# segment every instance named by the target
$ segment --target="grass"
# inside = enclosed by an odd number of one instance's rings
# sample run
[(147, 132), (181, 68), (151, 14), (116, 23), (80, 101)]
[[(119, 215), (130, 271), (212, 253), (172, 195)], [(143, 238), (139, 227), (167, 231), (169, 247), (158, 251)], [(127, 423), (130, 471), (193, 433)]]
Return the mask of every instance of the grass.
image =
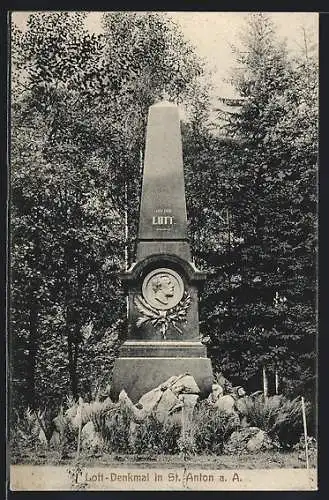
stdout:
[[(283, 468), (306, 468), (305, 455), (302, 451), (290, 451), (286, 452), (278, 451), (267, 451), (249, 455), (217, 455), (213, 454), (193, 455), (185, 459), (182, 455), (171, 455), (146, 453), (130, 455), (126, 454), (101, 454), (97, 455), (84, 452), (79, 456), (79, 464), (86, 467), (103, 466), (115, 466), (154, 467), (167, 467), (188, 465), (190, 467), (199, 467), (213, 469), (260, 469)], [(27, 454), (23, 457), (21, 456), (19, 462), (15, 462), (15, 457), (12, 457), (12, 464), (16, 463), (34, 465), (63, 465), (74, 464), (76, 457), (75, 453), (69, 453), (66, 458), (60, 458), (59, 453), (55, 451), (48, 451), (50, 452)], [(310, 467), (316, 467), (316, 457), (313, 452), (310, 457)]]

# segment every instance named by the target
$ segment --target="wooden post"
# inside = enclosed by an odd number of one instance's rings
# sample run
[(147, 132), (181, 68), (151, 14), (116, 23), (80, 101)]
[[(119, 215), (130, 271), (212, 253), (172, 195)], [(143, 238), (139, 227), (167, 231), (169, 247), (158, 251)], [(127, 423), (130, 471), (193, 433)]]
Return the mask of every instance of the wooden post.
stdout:
[(81, 433), (82, 427), (82, 402), (80, 397), (79, 400), (79, 405), (77, 410), (79, 419), (78, 436), (77, 450), (76, 459), (78, 459), (80, 454)]
[[(184, 445), (185, 447), (185, 419), (184, 404), (185, 406), (184, 396), (181, 396), (183, 405), (181, 411), (182, 430), (182, 432), (181, 433)], [(185, 456), (185, 451), (184, 453), (184, 458)]]
[(276, 395), (278, 394), (279, 384), (279, 376), (277, 366), (275, 369), (275, 391)]
[(268, 381), (267, 377), (266, 368), (267, 367), (263, 366), (263, 390), (264, 398), (265, 400), (268, 396)]
[(308, 449), (308, 442), (307, 429), (306, 418), (306, 414), (304, 398), (302, 395), (301, 399), (302, 413), (303, 420), (304, 434), (305, 445), (306, 463), (306, 468), (309, 469)]
[(187, 470), (186, 466), (187, 454), (186, 446), (185, 433), (185, 405), (184, 396), (181, 396), (183, 405), (181, 410), (182, 414), (182, 428), (181, 435), (183, 447), (184, 466), (183, 477), (183, 487), (185, 488), (187, 484), (187, 479), (186, 481), (187, 475)]

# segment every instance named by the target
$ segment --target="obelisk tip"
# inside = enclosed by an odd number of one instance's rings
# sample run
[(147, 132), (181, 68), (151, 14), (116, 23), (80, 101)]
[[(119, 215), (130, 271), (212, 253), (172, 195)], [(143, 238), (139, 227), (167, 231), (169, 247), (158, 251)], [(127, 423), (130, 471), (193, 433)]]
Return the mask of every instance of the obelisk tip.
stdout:
[(182, 150), (181, 134), (178, 108), (175, 104), (163, 99), (151, 107), (148, 118), (146, 134), (142, 191), (140, 206), (139, 240), (167, 240), (187, 240), (187, 221)]
[(156, 103), (151, 106), (152, 108), (157, 107), (176, 107), (178, 106), (174, 103), (167, 100), (163, 100)]

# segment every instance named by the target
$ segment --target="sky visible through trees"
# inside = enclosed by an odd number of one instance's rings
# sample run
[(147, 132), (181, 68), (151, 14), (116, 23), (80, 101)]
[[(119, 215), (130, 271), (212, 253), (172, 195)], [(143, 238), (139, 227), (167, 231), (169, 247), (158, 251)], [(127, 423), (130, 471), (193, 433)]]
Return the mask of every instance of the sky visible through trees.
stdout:
[[(280, 392), (314, 398), (316, 345), (316, 206), (318, 82), (317, 45), (313, 30), (302, 29), (302, 43), (292, 52), (284, 42), (270, 15), (256, 13), (247, 15), (233, 51), (230, 85), (243, 101), (238, 115), (219, 110), (210, 128), (209, 121), (216, 85), (199, 50), (195, 50), (178, 25), (161, 13), (106, 13), (102, 18), (102, 33), (91, 33), (84, 13), (31, 13), (26, 24), (21, 17), (11, 33), (12, 66), (11, 181), (11, 300), (10, 323), (12, 399), (14, 405), (60, 404), (67, 394), (91, 398), (95, 387), (110, 383), (114, 357), (125, 333), (125, 298), (117, 272), (134, 261), (147, 111), (149, 106), (166, 95), (186, 108), (182, 131), (189, 233), (196, 264), (210, 273), (200, 304), (200, 328), (214, 367), (234, 383), (244, 385), (250, 391), (260, 389), (264, 367), (272, 382), (276, 373), (280, 374)], [(293, 37), (301, 27), (298, 19), (291, 30)]]
[[(180, 25), (185, 37), (192, 43), (196, 51), (201, 57), (205, 58), (212, 73), (212, 81), (214, 85), (214, 99), (219, 96), (228, 97), (234, 97), (236, 93), (233, 86), (226, 82), (232, 68), (235, 63), (232, 51), (232, 44), (239, 44), (239, 35), (243, 29), (243, 26), (247, 13), (243, 12), (169, 12), (169, 16)], [(302, 12), (274, 12), (268, 14), (275, 24), (279, 36), (287, 41), (288, 50), (295, 54), (304, 44), (304, 29), (311, 36), (314, 43), (318, 45), (318, 13)], [(89, 12), (86, 21), (86, 26), (91, 33), (98, 33), (102, 32), (101, 20), (102, 12)], [(13, 21), (22, 29), (26, 28), (27, 12), (14, 12)]]

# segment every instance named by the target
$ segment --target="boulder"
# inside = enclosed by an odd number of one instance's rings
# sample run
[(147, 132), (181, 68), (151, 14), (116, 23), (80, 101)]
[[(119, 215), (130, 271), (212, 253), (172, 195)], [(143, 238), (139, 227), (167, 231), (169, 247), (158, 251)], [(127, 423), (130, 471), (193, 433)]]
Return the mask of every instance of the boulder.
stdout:
[(235, 401), (235, 407), (240, 416), (247, 416), (248, 414), (248, 408), (251, 406), (252, 402), (248, 395), (243, 397), (239, 398)]
[[(186, 405), (191, 408), (191, 401), (197, 401), (200, 391), (192, 375), (186, 374), (178, 376), (173, 376), (159, 386), (145, 394), (141, 397), (136, 405), (134, 405), (124, 390), (120, 391), (119, 401), (127, 407), (131, 415), (133, 421), (137, 422), (141, 422), (149, 415), (153, 413), (162, 424), (174, 413), (180, 410)], [(187, 396), (195, 396), (191, 398), (187, 398)]]
[(129, 442), (133, 444), (137, 427), (147, 416), (152, 415), (161, 423), (164, 424), (168, 422), (173, 423), (177, 423), (182, 426), (182, 432), (189, 431), (191, 426), (193, 411), (196, 403), (198, 399), (200, 390), (192, 376), (188, 374), (171, 377), (159, 386), (152, 390), (142, 396), (136, 405), (134, 405), (127, 394), (123, 389), (120, 393), (119, 398), (120, 403), (128, 409), (131, 417)]
[(158, 402), (156, 407), (154, 411), (154, 414), (159, 422), (164, 423), (167, 421), (170, 415), (182, 408), (182, 403), (179, 398), (171, 389), (167, 389), (167, 390), (163, 392), (161, 398)]
[(162, 399), (165, 389), (160, 387), (158, 387), (154, 389), (143, 395), (139, 400), (136, 406), (141, 409), (142, 409), (148, 414), (152, 412), (154, 408), (158, 405), (159, 401)]
[(189, 374), (184, 374), (177, 377), (171, 377), (173, 378), (171, 379), (176, 378), (176, 380), (173, 380), (169, 386), (168, 386), (174, 394), (178, 395), (179, 394), (199, 394), (200, 390), (196, 382), (195, 381), (194, 377)]
[(232, 388), (232, 393), (235, 397), (235, 399), (242, 398), (245, 396), (246, 396), (246, 392), (244, 388), (241, 386), (236, 386)]
[(218, 399), (223, 396), (224, 392), (224, 390), (222, 386), (216, 383), (212, 385), (212, 391), (208, 397), (207, 400), (210, 404), (215, 404)]
[(266, 449), (266, 445), (267, 435), (264, 430), (260, 430), (247, 442), (246, 447), (246, 449), (251, 452), (259, 451), (263, 448), (264, 450), (264, 445)]
[(221, 386), (223, 388), (223, 392), (224, 394), (228, 394), (232, 392), (233, 388), (233, 387), (230, 381), (224, 377), (224, 376), (221, 372), (216, 375), (216, 380), (217, 384)]
[(235, 402), (235, 408), (239, 417), (240, 421), (242, 427), (247, 427), (248, 425), (248, 421), (250, 412), (250, 408), (254, 405), (253, 400), (248, 396), (246, 395), (242, 397), (237, 398)]
[(142, 422), (151, 412), (152, 411), (151, 407), (145, 409), (142, 405), (139, 404), (135, 405), (133, 403), (130, 399), (125, 390), (122, 390), (119, 395), (119, 401), (121, 405), (127, 409), (133, 422)]
[(220, 397), (219, 397), (215, 403), (214, 402), (214, 407), (220, 411), (222, 411), (229, 414), (233, 414), (236, 413), (235, 408), (235, 399), (230, 395), (225, 395)]
[(193, 414), (195, 406), (199, 397), (198, 395), (192, 394), (183, 394), (185, 395), (180, 395), (180, 399), (182, 411), (182, 423), (184, 424), (185, 428), (185, 429), (191, 426), (192, 422)]
[(103, 411), (117, 405), (108, 397), (101, 402), (97, 400), (90, 403), (83, 402), (82, 398), (79, 398), (79, 402), (70, 401), (70, 407), (64, 412), (62, 405), (56, 417), (52, 420), (54, 429), (52, 436), (50, 440), (50, 445), (56, 449), (64, 440), (65, 433), (69, 427), (74, 430), (78, 430), (80, 425), (82, 429), (88, 423), (92, 421), (93, 417), (100, 415)]
[(233, 432), (229, 439), (224, 448), (224, 453), (251, 453), (259, 451), (264, 451), (273, 448), (272, 442), (266, 432), (262, 430), (257, 427), (249, 427), (247, 428), (241, 429)]
[(81, 448), (84, 449), (92, 449), (101, 447), (103, 443), (103, 441), (100, 435), (96, 432), (94, 424), (92, 421), (88, 421), (83, 427), (81, 431)]

